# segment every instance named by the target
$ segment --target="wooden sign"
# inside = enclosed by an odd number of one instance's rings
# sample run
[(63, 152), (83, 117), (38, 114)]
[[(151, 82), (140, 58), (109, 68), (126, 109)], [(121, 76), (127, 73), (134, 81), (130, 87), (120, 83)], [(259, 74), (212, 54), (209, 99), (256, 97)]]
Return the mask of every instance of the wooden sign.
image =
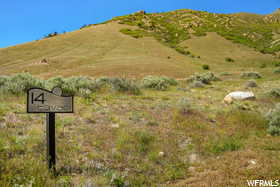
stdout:
[(68, 97), (65, 97), (61, 96), (62, 92), (60, 88), (56, 87), (51, 92), (47, 90), (40, 88), (32, 88), (27, 91), (27, 112), (30, 113), (73, 113), (73, 98), (72, 96)]
[(51, 169), (55, 171), (56, 157), (55, 138), (55, 113), (73, 113), (73, 100), (74, 100), (73, 96), (66, 97), (62, 96), (62, 91), (59, 87), (55, 87), (52, 91), (50, 91), (40, 88), (32, 88), (27, 91), (27, 113), (47, 113), (46, 117), (47, 149), (47, 155), (48, 165), (49, 169)]

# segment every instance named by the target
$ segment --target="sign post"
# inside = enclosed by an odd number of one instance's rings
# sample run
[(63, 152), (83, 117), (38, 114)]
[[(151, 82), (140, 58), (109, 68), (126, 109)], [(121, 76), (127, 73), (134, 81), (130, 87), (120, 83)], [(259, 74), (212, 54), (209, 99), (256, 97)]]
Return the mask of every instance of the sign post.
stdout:
[(47, 143), (47, 155), (48, 165), (49, 169), (52, 169), (52, 167), (55, 171), (56, 158), (56, 154), (55, 156), (56, 151), (55, 144), (55, 113), (47, 113), (46, 117), (47, 117), (46, 121), (47, 121), (46, 133)]
[(52, 168), (55, 172), (56, 157), (55, 130), (55, 113), (73, 113), (73, 100), (74, 100), (73, 96), (67, 96), (69, 97), (62, 96), (62, 90), (56, 86), (51, 92), (47, 90), (40, 88), (30, 88), (27, 92), (27, 113), (46, 113), (46, 128), (47, 150), (47, 156), (48, 166), (51, 171)]

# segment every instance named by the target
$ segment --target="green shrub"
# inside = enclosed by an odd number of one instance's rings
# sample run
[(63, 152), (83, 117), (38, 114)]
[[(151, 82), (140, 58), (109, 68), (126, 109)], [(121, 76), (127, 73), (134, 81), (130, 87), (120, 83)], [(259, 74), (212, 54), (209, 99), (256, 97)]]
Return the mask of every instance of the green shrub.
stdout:
[(265, 68), (266, 66), (266, 64), (264, 63), (260, 65), (260, 68)]
[(273, 97), (278, 98), (280, 98), (280, 88), (274, 88), (270, 90), (268, 94)]
[(155, 140), (155, 136), (154, 136), (151, 134), (145, 131), (137, 131), (134, 133), (134, 137), (136, 138), (137, 145), (136, 143), (137, 151), (138, 149), (141, 153), (145, 153), (148, 152), (151, 145)]
[(180, 114), (186, 114), (190, 112), (191, 112), (192, 108), (193, 110), (192, 105), (192, 103), (186, 98), (182, 98), (177, 102), (176, 107), (177, 109)]
[(167, 90), (170, 85), (177, 85), (177, 81), (171, 78), (166, 77), (152, 76), (147, 76), (142, 79), (142, 86), (145, 88), (150, 88), (158, 90)]
[(119, 92), (125, 92), (133, 94), (138, 95), (141, 93), (140, 89), (134, 81), (123, 78), (111, 78), (109, 81), (111, 85), (113, 90)]
[(94, 81), (98, 89), (100, 89), (100, 88), (105, 86), (110, 83), (110, 78), (106, 77), (101, 77), (96, 79), (94, 80), (96, 81)]
[(159, 126), (159, 123), (158, 122), (153, 120), (154, 121), (148, 121), (146, 125), (149, 126)]
[(12, 76), (8, 77), (1, 78), (1, 88), (2, 92), (7, 93), (9, 93), (17, 95), (25, 93), (29, 88), (36, 87), (45, 88), (46, 86), (46, 82), (42, 80), (36, 78), (31, 75), (32, 74), (26, 73), (19, 73), (21, 74), (16, 74)]
[(49, 38), (54, 37), (58, 35), (58, 32), (54, 32), (50, 33), (43, 37), (45, 38)]
[(141, 91), (139, 87), (135, 81), (124, 78), (116, 78), (100, 77), (102, 78), (97, 78), (95, 81), (96, 88), (98, 89), (105, 88), (103, 87), (108, 88), (116, 92), (124, 92), (132, 94), (137, 95), (141, 94)]
[(0, 76), (0, 87), (4, 85), (9, 79), (8, 76)]
[(246, 82), (245, 86), (246, 88), (250, 88), (257, 87), (258, 86), (256, 82), (253, 80), (249, 80), (251, 81)]
[(226, 57), (225, 60), (227, 62), (234, 62), (234, 59), (230, 58), (231, 57)]
[(87, 77), (84, 77), (81, 76), (77, 77), (71, 77), (67, 78), (59, 77), (55, 77), (48, 80), (49, 89), (51, 89), (54, 87), (59, 87), (62, 89), (63, 95), (75, 95), (87, 97), (94, 91), (96, 91), (97, 87), (93, 80)]
[(133, 132), (133, 133), (126, 130), (126, 131), (119, 132), (117, 141), (116, 146), (118, 150), (127, 154), (128, 153), (138, 154), (147, 153), (149, 150), (150, 152), (151, 147), (155, 140), (155, 136), (150, 133), (151, 132), (145, 131), (139, 131)]
[[(280, 74), (280, 68), (279, 68), (275, 70), (274, 71), (275, 74)], [(0, 84), (1, 84), (1, 83), (0, 82)]]
[(76, 95), (77, 91), (75, 87), (75, 85), (70, 82), (65, 78), (61, 77), (55, 77), (48, 80), (49, 87), (50, 85), (49, 89), (52, 89), (54, 87), (60, 87), (62, 89), (62, 93), (64, 96), (69, 95)]
[(162, 79), (168, 83), (170, 85), (174, 86), (178, 85), (178, 83), (175, 79), (164, 76), (162, 76), (161, 79)]
[(280, 62), (275, 62), (273, 63), (275, 67), (279, 67), (280, 66)]
[(267, 130), (267, 132), (273, 136), (279, 136), (280, 134), (280, 127), (274, 126), (269, 126)]
[(198, 81), (196, 80), (192, 82), (190, 86), (192, 88), (202, 88), (206, 85), (201, 81)]
[(202, 69), (207, 70), (211, 69), (210, 68), (209, 65), (205, 64), (203, 64), (202, 67)]
[(245, 72), (241, 74), (241, 78), (247, 78), (256, 79), (260, 79), (261, 77), (261, 75), (257, 72)]
[(243, 145), (240, 138), (238, 137), (222, 137), (217, 140), (212, 142), (209, 148), (210, 149), (209, 151), (215, 154), (217, 154), (228, 151), (235, 151), (240, 149)]
[(184, 55), (190, 55), (191, 54), (190, 51), (188, 51), (181, 47), (175, 47), (175, 50), (180, 53)]
[(219, 76), (231, 76), (233, 74), (228, 72), (223, 72), (219, 74), (221, 75)]
[(146, 33), (145, 32), (145, 31), (139, 29), (133, 30), (126, 28), (122, 29), (121, 28), (120, 32), (127, 35), (132, 36), (134, 38), (140, 38), (144, 37)]
[(204, 84), (211, 84), (212, 81), (219, 81), (220, 79), (213, 74), (215, 73), (210, 72), (206, 72), (208, 73), (196, 74), (191, 76), (191, 77), (185, 80), (189, 83), (192, 83), (196, 81), (202, 82)]
[(271, 110), (265, 115), (266, 119), (268, 122), (268, 130), (267, 130), (271, 135), (276, 136), (280, 135), (280, 103), (279, 103), (277, 104), (276, 104), (275, 108)]

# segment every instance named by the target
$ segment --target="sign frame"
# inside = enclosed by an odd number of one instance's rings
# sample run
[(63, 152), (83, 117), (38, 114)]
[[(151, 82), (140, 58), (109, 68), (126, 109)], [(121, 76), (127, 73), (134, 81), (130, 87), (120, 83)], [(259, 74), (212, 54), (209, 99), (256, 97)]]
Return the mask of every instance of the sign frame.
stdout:
[[(36, 87), (32, 87), (28, 89), (27, 92), (27, 113), (74, 113), (74, 96), (67, 96), (57, 95), (58, 96), (63, 98), (67, 98), (71, 97), (72, 99), (71, 98), (72, 106), (72, 110), (70, 111), (65, 112), (61, 111), (57, 111), (53, 112), (49, 111), (49, 112), (40, 111), (36, 112), (30, 112), (29, 107), (30, 97), (29, 97), (30, 95), (29, 94), (30, 90), (35, 89), (39, 89), (43, 91), (48, 92), (48, 93), (56, 95), (51, 91), (48, 90), (43, 88)], [(56, 88), (60, 88), (58, 87), (54, 87), (53, 89)]]

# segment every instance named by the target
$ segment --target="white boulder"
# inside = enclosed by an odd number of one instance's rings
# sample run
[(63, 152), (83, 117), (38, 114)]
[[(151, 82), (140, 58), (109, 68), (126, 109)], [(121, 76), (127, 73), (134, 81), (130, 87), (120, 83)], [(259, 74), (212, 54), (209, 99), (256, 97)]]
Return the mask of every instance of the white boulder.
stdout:
[(232, 92), (225, 96), (224, 101), (226, 103), (230, 104), (235, 100), (242, 100), (255, 99), (255, 96), (253, 92), (237, 91), (233, 92)]

